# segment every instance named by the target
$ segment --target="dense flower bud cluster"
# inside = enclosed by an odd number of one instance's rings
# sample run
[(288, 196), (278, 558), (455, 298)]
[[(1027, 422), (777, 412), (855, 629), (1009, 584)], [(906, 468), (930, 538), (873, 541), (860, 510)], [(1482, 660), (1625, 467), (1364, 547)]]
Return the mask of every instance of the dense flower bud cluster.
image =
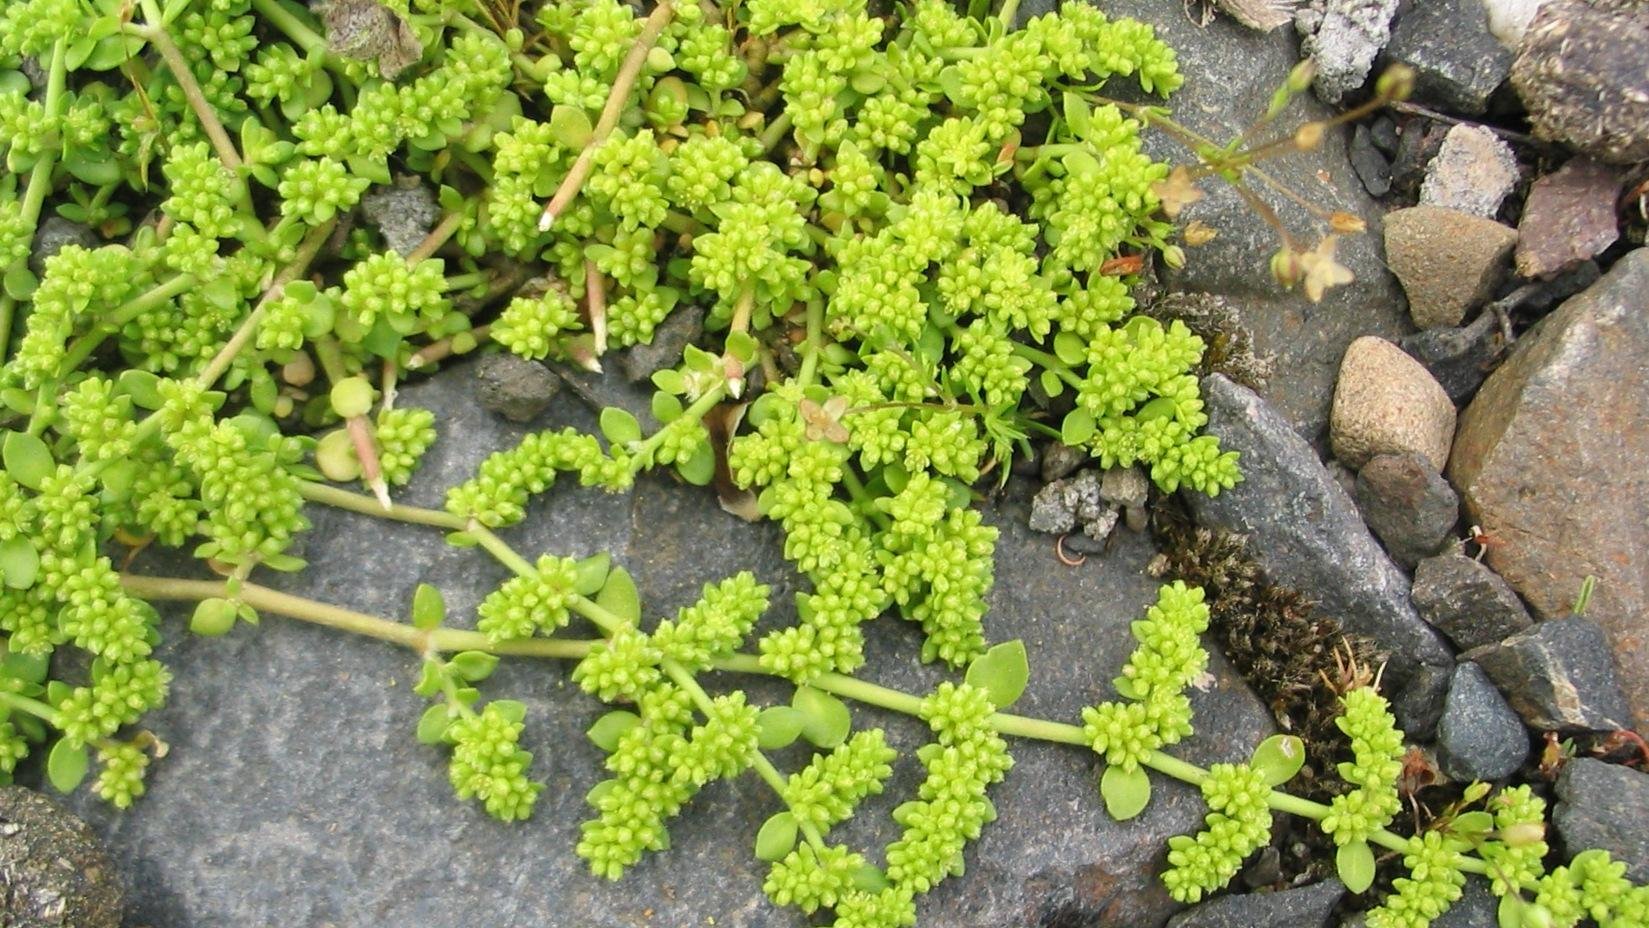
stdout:
[(492, 338), (522, 358), (542, 361), (558, 346), (561, 335), (583, 327), (577, 310), (566, 294), (557, 288), (551, 287), (538, 296), (517, 296), (508, 304), (492, 327)]
[(1331, 800), (1329, 814), (1321, 821), (1321, 827), (1340, 845), (1366, 840), (1373, 832), (1386, 826), (1401, 808), (1396, 783), (1401, 773), (1403, 750), (1402, 733), (1398, 730), (1386, 700), (1371, 687), (1359, 687), (1342, 696), (1343, 714), (1335, 723), (1350, 740), (1353, 760), (1339, 764), (1340, 775), (1354, 789)]
[(568, 605), (574, 595), (573, 586), (576, 580), (577, 562), (572, 559), (544, 555), (539, 558), (533, 573), (512, 578), (486, 597), (477, 609), (478, 618), (476, 628), (494, 643), (531, 636), (540, 631), (550, 633), (567, 624), (570, 618)]
[(867, 796), (880, 794), (887, 779), (892, 773), (891, 764), (897, 753), (888, 746), (880, 728), (856, 732), (850, 739), (827, 754), (816, 756), (806, 767), (789, 777), (781, 796), (798, 823), (826, 832), (833, 826), (851, 817), (858, 803)]
[(448, 776), (459, 798), (481, 800), (489, 814), (503, 821), (522, 819), (529, 815), (544, 784), (530, 780), (527, 774), (533, 756), (518, 745), (523, 725), (518, 713), (508, 712), (497, 702), (490, 702), (478, 713), (468, 713), (455, 720), (446, 729), (445, 738), (453, 746)]
[(424, 453), (436, 440), (435, 415), (428, 409), (400, 406), (379, 411), (374, 436), (378, 447), (379, 463), (384, 478), (390, 485), (399, 486), (409, 482)]
[(741, 572), (718, 583), (706, 583), (699, 601), (680, 610), (675, 618), (661, 622), (651, 635), (652, 643), (666, 659), (674, 661), (689, 670), (704, 669), (713, 660), (733, 653), (752, 629), (756, 621), (767, 610), (769, 587), (757, 582), (750, 572)]
[(1409, 837), (1403, 861), (1409, 875), (1393, 880), (1393, 891), (1380, 906), (1368, 912), (1369, 928), (1424, 928), (1448, 910), (1461, 895), (1467, 877), (1460, 867), (1463, 847), (1457, 840), (1439, 831), (1429, 831)]
[(1245, 764), (1222, 763), (1211, 766), (1200, 790), (1210, 810), (1203, 830), (1193, 837), (1175, 836), (1169, 840), (1168, 868), (1161, 877), (1174, 899), (1185, 903), (1196, 903), (1206, 894), (1225, 886), (1240, 868), (1243, 860), (1270, 841), (1272, 813), (1267, 804), (1269, 789), (1261, 772)]
[(1113, 684), (1124, 701), (1109, 701), (1083, 710), (1084, 733), (1096, 751), (1105, 757), (1106, 763), (1132, 771), (1154, 750), (1176, 743), (1191, 733), (1191, 706), (1183, 690), (1205, 669), (1207, 658), (1198, 638), (1208, 625), (1209, 613), (1202, 590), (1177, 582), (1163, 587), (1143, 621), (1133, 623), (1132, 632), (1139, 644)]
[(623, 734), (605, 764), (614, 777), (597, 785), (585, 799), (599, 814), (583, 824), (577, 852), (597, 875), (616, 880), (647, 851), (659, 851), (668, 845), (667, 823), (696, 792), (691, 783), (674, 778), (674, 757), (684, 748), (687, 728), (693, 717), (690, 696), (669, 685), (652, 688), (637, 703), (639, 722)]

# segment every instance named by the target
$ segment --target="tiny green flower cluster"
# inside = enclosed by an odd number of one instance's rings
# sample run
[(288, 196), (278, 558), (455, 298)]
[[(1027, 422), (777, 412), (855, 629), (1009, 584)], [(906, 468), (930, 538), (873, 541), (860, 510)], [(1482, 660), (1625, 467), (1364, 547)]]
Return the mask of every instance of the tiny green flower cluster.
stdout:
[(1208, 625), (1209, 612), (1202, 589), (1177, 581), (1160, 589), (1156, 603), (1148, 609), (1145, 620), (1133, 624), (1132, 632), (1139, 644), (1113, 685), (1124, 700), (1104, 702), (1083, 710), (1084, 734), (1096, 752), (1104, 756), (1106, 763), (1133, 772), (1152, 751), (1177, 743), (1191, 733), (1191, 706), (1184, 689), (1205, 670), (1207, 658), (1198, 638)]
[(1387, 825), (1400, 809), (1397, 785), (1403, 754), (1402, 737), (1386, 700), (1370, 687), (1358, 687), (1342, 696), (1343, 713), (1335, 723), (1350, 740), (1353, 760), (1339, 764), (1339, 773), (1353, 789), (1331, 800), (1329, 813), (1319, 824), (1341, 846), (1366, 840), (1371, 834)]
[(597, 485), (616, 492), (630, 487), (634, 475), (623, 449), (614, 447), (612, 457), (604, 452), (595, 438), (572, 429), (531, 433), (514, 448), (494, 453), (484, 460), (475, 477), (447, 491), (446, 510), (494, 528), (514, 524), (525, 518), (525, 508), (532, 495), (543, 493), (553, 485), (559, 471), (577, 472), (583, 485)]
[(1447, 911), (1462, 893), (1467, 878), (1460, 867), (1464, 845), (1456, 839), (1434, 830), (1409, 837), (1403, 860), (1409, 874), (1393, 881), (1394, 892), (1379, 906), (1368, 913), (1369, 928), (1424, 928)]
[(570, 621), (568, 605), (573, 596), (578, 564), (574, 559), (545, 555), (540, 557), (531, 574), (513, 577), (485, 598), (478, 608), (476, 628), (494, 643), (529, 637), (539, 632), (552, 633)]
[(692, 701), (684, 691), (666, 684), (646, 690), (637, 702), (638, 721), (623, 734), (606, 761), (606, 769), (614, 776), (597, 784), (585, 798), (598, 813), (596, 818), (584, 822), (576, 851), (597, 875), (616, 880), (646, 852), (661, 850), (668, 845), (667, 823), (697, 791), (690, 780), (675, 778), (673, 762), (685, 746), (688, 727), (693, 718)]
[(1267, 802), (1270, 790), (1261, 772), (1245, 764), (1222, 763), (1211, 766), (1200, 790), (1210, 810), (1203, 829), (1193, 837), (1178, 835), (1169, 839), (1168, 867), (1161, 876), (1174, 900), (1184, 903), (1193, 903), (1224, 886), (1234, 877), (1247, 857), (1270, 841), (1272, 814)]
[[(886, 744), (885, 737), (880, 728), (858, 731), (848, 740), (825, 755), (817, 755), (810, 764), (789, 777), (781, 795), (798, 824), (811, 827), (823, 833), (851, 816), (859, 802), (868, 796), (880, 794), (887, 779), (891, 774), (896, 752)], [(781, 906), (787, 902), (775, 899)]]
[(523, 819), (529, 816), (543, 785), (527, 778), (532, 755), (519, 747), (518, 741), (523, 727), (518, 703), (494, 701), (486, 704), (480, 712), (470, 712), (459, 717), (446, 730), (445, 739), (453, 746), (448, 776), (459, 798), (481, 800), (489, 814), (503, 821)]

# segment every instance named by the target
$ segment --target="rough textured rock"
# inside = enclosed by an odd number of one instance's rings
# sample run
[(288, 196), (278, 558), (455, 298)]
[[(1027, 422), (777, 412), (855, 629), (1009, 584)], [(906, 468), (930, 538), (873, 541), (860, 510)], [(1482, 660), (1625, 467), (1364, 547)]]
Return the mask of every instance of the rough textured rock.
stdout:
[(416, 177), (399, 178), (393, 185), (375, 187), (361, 199), (361, 207), (366, 220), (377, 228), (390, 249), (404, 256), (412, 252), (430, 232), (440, 217), (441, 211), (434, 193)]
[(475, 390), (483, 406), (514, 422), (529, 422), (543, 412), (560, 389), (560, 381), (552, 371), (540, 363), (519, 357), (509, 352), (495, 352), (483, 356), (475, 366)]
[(1321, 0), (1302, 12), (1296, 21), (1302, 37), (1301, 54), (1316, 61), (1318, 70), (1313, 85), (1315, 92), (1325, 103), (1338, 104), (1349, 94), (1361, 88), (1368, 79), (1374, 62), (1391, 37), (1391, 25), (1399, 0)]
[(1411, 99), (1464, 115), (1482, 114), (1488, 107), (1490, 97), (1509, 75), (1513, 56), (1492, 34), (1482, 0), (1427, 0), (1410, 4), (1398, 17), (1385, 53), (1390, 60), (1406, 64), (1415, 70), (1415, 87)]
[[(1285, 419), (1255, 394), (1217, 375), (1204, 380), (1203, 391), (1209, 417), (1208, 431), (1242, 455), (1244, 482), (1216, 497), (1186, 496), (1198, 523), (1247, 535), (1251, 553), (1276, 583), (1302, 591), (1325, 614), (1336, 617), (1349, 632), (1367, 636), (1394, 658), (1386, 671), (1397, 692), (1413, 677), (1419, 664), (1449, 667), (1454, 660), (1442, 637), (1419, 617), (1408, 600), (1408, 581), (1366, 529), (1353, 501), (1323, 466), (1309, 445), (1291, 429)], [(1427, 698), (1440, 700), (1447, 676), (1432, 682)]]
[(1558, 801), (1553, 813), (1553, 824), (1571, 854), (1587, 849), (1597, 848), (1609, 851), (1613, 859), (1627, 865), (1627, 877), (1638, 884), (1649, 882), (1649, 831), (1642, 826), (1649, 817), (1649, 775), (1624, 767), (1589, 758), (1575, 758), (1565, 765), (1556, 785)]
[[(1219, 231), (1214, 241), (1188, 250), (1186, 267), (1164, 272), (1163, 282), (1170, 291), (1220, 294), (1235, 312), (1242, 327), (1252, 334), (1255, 352), (1275, 363), (1262, 393), (1308, 438), (1317, 439), (1326, 426), (1333, 382), (1345, 348), (1357, 335), (1372, 334), (1395, 338), (1409, 331), (1403, 298), (1382, 257), (1379, 237), (1383, 212), (1368, 196), (1346, 156), (1349, 127), (1329, 131), (1321, 150), (1268, 160), (1265, 170), (1291, 190), (1322, 209), (1345, 211), (1365, 221), (1370, 232), (1340, 239), (1335, 258), (1355, 273), (1356, 282), (1333, 290), (1317, 305), (1297, 291), (1281, 292), (1269, 274), (1268, 259), (1280, 246), (1276, 234), (1227, 184), (1204, 183), (1205, 198), (1182, 211), (1181, 222), (1200, 220)], [(1204, 29), (1185, 16), (1183, 6), (1160, 0), (1107, 0), (1101, 5), (1108, 16), (1136, 16), (1154, 25), (1158, 35), (1175, 48), (1183, 74), (1197, 75), (1167, 101), (1174, 120), (1209, 138), (1228, 139), (1242, 133), (1265, 110), (1270, 97), (1299, 59), (1297, 42), (1287, 29), (1261, 35), (1221, 16)], [(1262, 193), (1288, 227), (1304, 235), (1325, 232), (1320, 221), (1286, 198)], [(1147, 133), (1145, 145), (1153, 157), (1181, 163), (1188, 158), (1185, 148), (1164, 133)], [(1288, 119), (1315, 120), (1329, 118), (1332, 112), (1307, 95), (1291, 105)], [(1025, 0), (1021, 17), (1050, 10), (1052, 0)]]
[(1392, 188), (1391, 164), (1387, 157), (1376, 147), (1369, 128), (1360, 124), (1354, 128), (1348, 151), (1352, 165), (1364, 187), (1371, 196), (1384, 197)]
[(91, 827), (41, 794), (21, 786), (0, 786), (0, 924), (22, 928), (118, 928), (122, 915), (122, 893), (115, 868)]
[(1455, 409), (1447, 394), (1424, 367), (1392, 343), (1373, 336), (1356, 339), (1347, 350), (1334, 394), (1330, 427), (1331, 443), (1336, 457), (1350, 467), (1361, 467), (1377, 454), (1418, 454), (1440, 471), (1447, 463), (1455, 426)]
[(1586, 575), (1600, 579), (1586, 616), (1608, 631), (1638, 724), (1649, 724), (1649, 628), (1642, 619), (1649, 610), (1649, 535), (1642, 520), (1649, 507), (1649, 428), (1649, 314), (1642, 306), (1649, 289), (1649, 249), (1639, 249), (1623, 257), (1606, 276), (1542, 321), (1488, 380), (1463, 415), (1448, 473), (1463, 498), (1469, 518), (1503, 542), (1489, 550), (1487, 561), (1519, 591), (1539, 616), (1559, 615), (1571, 605)]
[(1028, 525), (1033, 531), (1056, 534), (1068, 532), (1099, 517), (1107, 508), (1100, 496), (1100, 481), (1097, 473), (1090, 470), (1047, 485), (1037, 492), (1031, 507)]
[(1333, 908), (1345, 894), (1345, 887), (1336, 879), (1331, 878), (1317, 884), (1274, 892), (1224, 895), (1198, 905), (1171, 918), (1167, 928), (1322, 928), (1327, 925)]
[[(132, 890), (132, 923), (183, 928), (230, 925), (411, 925), (446, 928), (483, 924), (626, 928), (636, 925), (800, 928), (806, 919), (768, 904), (759, 890), (766, 870), (750, 853), (752, 838), (775, 804), (769, 789), (755, 777), (711, 785), (671, 828), (673, 845), (616, 883), (591, 876), (574, 853), (587, 790), (601, 778), (601, 754), (582, 733), (605, 710), (570, 683), (566, 664), (509, 660), (482, 689), (527, 704), (525, 746), (535, 753), (535, 775), (550, 782), (530, 823), (500, 824), (452, 796), (442, 752), (418, 745), (412, 735), (425, 702), (412, 693), (417, 658), (397, 648), (278, 618), (209, 641), (178, 636), (187, 610), (168, 610), (162, 652), (180, 680), (168, 705), (145, 720), (173, 749), (151, 772), (148, 795), (129, 813), (115, 813), (84, 794), (73, 799), (110, 843)], [(968, 928), (1047, 924), (1159, 926), (1177, 909), (1158, 880), (1167, 836), (1198, 828), (1206, 809), (1195, 790), (1164, 783), (1144, 816), (1122, 825), (1110, 822), (1097, 795), (1092, 755), (1072, 747), (1016, 742), (1016, 769), (992, 794), (1001, 817), (967, 853), (967, 876), (944, 883), (920, 904), (925, 923)], [(1127, 631), (1157, 587), (1143, 569), (1155, 553), (1144, 536), (1121, 535), (1106, 556), (1071, 569), (1057, 563), (1046, 538), (1024, 530), (1029, 494), (1016, 484), (990, 519), (1002, 530), (989, 628), (992, 639), (1024, 638), (1035, 673), (1016, 712), (1075, 721), (1082, 707), (1104, 697), (1132, 646)], [(775, 526), (747, 524), (719, 510), (713, 493), (647, 477), (630, 494), (614, 495), (558, 484), (506, 538), (524, 554), (609, 552), (635, 573), (650, 617), (689, 603), (704, 582), (747, 568), (774, 587), (775, 621), (787, 621), (798, 583), (783, 561)], [(448, 547), (437, 531), (313, 507), (307, 572), (279, 579), (289, 591), (383, 615), (403, 614), (419, 580), (442, 587), (455, 625), (467, 625), (476, 605), (506, 574), (480, 551)], [(403, 391), (404, 401), (437, 411), (443, 434), (403, 501), (439, 507), (446, 487), (469, 476), (483, 456), (525, 434), (475, 405), (460, 366)], [(1271, 729), (1269, 714), (1216, 653), (1211, 687), (1192, 693), (1199, 732), (1182, 747), (1197, 763), (1242, 759)], [(903, 755), (887, 790), (831, 836), (874, 851), (897, 835), (889, 811), (913, 795), (921, 771), (910, 752), (931, 737), (918, 722), (855, 706), (855, 725), (883, 725)], [(918, 662), (919, 628), (891, 618), (876, 624), (863, 677), (918, 693), (951, 676)], [(788, 697), (788, 689), (754, 677), (707, 679), (712, 688), (743, 684), (765, 702)], [(593, 418), (578, 404), (560, 403), (542, 425), (593, 428)], [(773, 755), (786, 772), (805, 762), (805, 750)], [(628, 389), (615, 371), (607, 376), (615, 396)]]
[(1583, 157), (1571, 159), (1562, 168), (1533, 182), (1518, 226), (1519, 238), (1514, 258), (1519, 275), (1530, 278), (1547, 277), (1569, 270), (1597, 255), (1616, 241), (1619, 231), (1616, 203), (1622, 184), (1622, 171)]
[(1492, 891), (1487, 880), (1477, 876), (1468, 876), (1462, 895), (1447, 912), (1432, 922), (1431, 928), (1499, 928), (1498, 911), (1499, 900)]
[(1527, 108), (1537, 136), (1567, 144), (1606, 162), (1624, 164), (1649, 158), (1649, 8), (1639, 3), (1602, 3), (1595, 0), (1552, 0), (1544, 5), (1527, 28), (1510, 80)]
[(1495, 218), (1503, 201), (1514, 189), (1519, 179), (1519, 168), (1516, 156), (1508, 145), (1489, 129), (1481, 126), (1461, 124), (1449, 130), (1439, 151), (1429, 165), (1421, 190), (1420, 203), (1451, 209), (1489, 219)]
[(1410, 597), (1421, 617), (1439, 629), (1462, 651), (1496, 643), (1532, 627), (1533, 621), (1510, 585), (1486, 566), (1456, 551), (1421, 561), (1416, 568)]
[(1104, 471), (1101, 479), (1100, 494), (1105, 501), (1123, 506), (1135, 506), (1144, 504), (1148, 498), (1150, 483), (1145, 471), (1137, 466), (1124, 468), (1119, 467)]
[(1462, 659), (1478, 662), (1530, 727), (1540, 730), (1583, 731), (1613, 731), (1630, 723), (1630, 709), (1618, 683), (1607, 640), (1598, 626), (1578, 616), (1544, 621), (1497, 644), (1484, 646), (1464, 653)]
[(1485, 313), (1466, 326), (1434, 328), (1406, 336), (1399, 341), (1399, 346), (1426, 367), (1452, 401), (1458, 405), (1469, 400), (1504, 354), (1507, 346), (1498, 321), (1493, 314)]
[(1071, 447), (1055, 441), (1047, 444), (1043, 451), (1040, 463), (1039, 474), (1044, 481), (1050, 483), (1063, 479), (1091, 458), (1085, 449)]
[(1437, 732), (1437, 742), (1442, 769), (1451, 778), (1465, 783), (1475, 780), (1496, 781), (1509, 776), (1522, 766), (1529, 754), (1529, 736), (1521, 720), (1479, 666), (1467, 661), (1456, 668)]
[(1392, 212), (1386, 217), (1385, 240), (1387, 261), (1408, 295), (1410, 314), (1418, 328), (1458, 325), (1470, 309), (1486, 301), (1505, 274), (1508, 257), (1517, 240), (1517, 231), (1491, 220), (1436, 206), (1418, 206)]
[(681, 305), (658, 325), (649, 344), (631, 346), (620, 359), (626, 375), (633, 383), (646, 380), (659, 370), (676, 365), (680, 360), (686, 346), (694, 341), (702, 334), (705, 314), (704, 308), (696, 304)]
[(1439, 553), (1452, 536), (1453, 528), (1458, 519), (1458, 497), (1450, 486), (1425, 458), (1411, 454), (1379, 455), (1370, 460), (1359, 472), (1354, 496), (1366, 522), (1395, 560), (1411, 569), (1424, 558)]

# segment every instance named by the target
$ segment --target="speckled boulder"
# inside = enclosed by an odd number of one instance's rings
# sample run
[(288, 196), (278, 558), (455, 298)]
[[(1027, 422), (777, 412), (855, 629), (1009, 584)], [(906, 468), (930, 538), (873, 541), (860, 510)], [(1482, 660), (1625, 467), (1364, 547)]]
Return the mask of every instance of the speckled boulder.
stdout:
[(1439, 471), (1447, 463), (1455, 425), (1455, 409), (1444, 390), (1424, 367), (1392, 343), (1369, 335), (1351, 343), (1343, 360), (1331, 410), (1330, 435), (1335, 456), (1347, 466), (1360, 468), (1376, 455), (1413, 453), (1424, 457)]
[(1544, 5), (1529, 26), (1511, 72), (1511, 83), (1527, 107), (1536, 135), (1569, 145), (1606, 162), (1623, 164), (1649, 159), (1649, 5), (1619, 0), (1552, 0)]
[(0, 925), (27, 928), (118, 928), (122, 918), (122, 893), (113, 864), (92, 830), (81, 819), (62, 809), (38, 792), (18, 786), (0, 786)]

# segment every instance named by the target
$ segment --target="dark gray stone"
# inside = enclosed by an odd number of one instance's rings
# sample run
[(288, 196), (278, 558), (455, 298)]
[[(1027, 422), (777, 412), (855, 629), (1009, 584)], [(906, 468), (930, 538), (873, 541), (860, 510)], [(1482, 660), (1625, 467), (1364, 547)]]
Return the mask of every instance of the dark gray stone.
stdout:
[[(1415, 676), (1419, 665), (1450, 666), (1453, 656), (1440, 636), (1417, 615), (1408, 599), (1409, 582), (1368, 532), (1352, 501), (1281, 414), (1252, 392), (1216, 375), (1202, 382), (1209, 419), (1207, 430), (1240, 455), (1244, 481), (1216, 497), (1186, 496), (1198, 523), (1247, 535), (1252, 554), (1275, 582), (1298, 590), (1316, 602), (1321, 612), (1336, 617), (1349, 632), (1366, 636), (1392, 658), (1386, 674), (1398, 692)], [(1432, 698), (1440, 700), (1446, 679), (1432, 682)]]
[(1530, 749), (1528, 733), (1520, 719), (1479, 666), (1466, 661), (1457, 666), (1437, 731), (1437, 741), (1442, 769), (1451, 778), (1461, 781), (1499, 781), (1516, 772), (1527, 759)]
[(1434, 664), (1421, 664), (1413, 671), (1413, 677), (1408, 686), (1391, 697), (1392, 710), (1400, 728), (1415, 742), (1429, 742), (1436, 737), (1437, 728), (1445, 708), (1446, 696), (1453, 673), (1453, 667)]
[(66, 245), (75, 245), (88, 249), (93, 249), (99, 246), (99, 240), (89, 228), (56, 215), (49, 215), (39, 221), (28, 261), (29, 269), (38, 276), (44, 273), (44, 265), (47, 259), (55, 255)]
[[(1320, 150), (1265, 161), (1268, 174), (1322, 210), (1344, 211), (1366, 222), (1367, 233), (1340, 237), (1335, 258), (1356, 275), (1356, 282), (1330, 291), (1321, 303), (1312, 304), (1300, 291), (1282, 292), (1269, 273), (1269, 258), (1281, 247), (1275, 231), (1225, 183), (1211, 180), (1200, 184), (1207, 196), (1179, 214), (1182, 224), (1200, 220), (1219, 231), (1214, 241), (1188, 250), (1186, 266), (1165, 271), (1163, 281), (1169, 291), (1217, 294), (1229, 302), (1243, 328), (1252, 334), (1254, 354), (1272, 361), (1272, 373), (1262, 392), (1302, 434), (1314, 439), (1325, 430), (1339, 363), (1352, 339), (1368, 333), (1395, 339), (1409, 330), (1403, 295), (1384, 263), (1381, 246), (1382, 209), (1367, 195), (1347, 156), (1350, 128), (1330, 129)], [(1180, 4), (1158, 0), (1107, 0), (1101, 5), (1108, 16), (1134, 16), (1155, 26), (1158, 35), (1176, 50), (1181, 71), (1190, 78), (1167, 102), (1173, 118), (1191, 130), (1222, 141), (1238, 136), (1265, 112), (1270, 97), (1300, 59), (1297, 43), (1286, 29), (1258, 34), (1223, 16), (1204, 28), (1191, 21)], [(1260, 192), (1289, 228), (1314, 242), (1325, 230), (1322, 221), (1288, 199)], [(1146, 132), (1144, 145), (1154, 158), (1185, 164), (1192, 155), (1167, 133)], [(1283, 117), (1285, 126), (1330, 118), (1333, 111), (1308, 96), (1300, 96)], [(1020, 16), (1036, 15), (1058, 5), (1051, 0), (1025, 0)], [(1126, 81), (1112, 81), (1105, 92), (1125, 96)]]
[(1484, 877), (1468, 876), (1461, 898), (1445, 913), (1432, 922), (1432, 928), (1499, 928), (1498, 911), (1499, 902)]
[(1422, 559), (1438, 553), (1452, 537), (1453, 528), (1458, 519), (1459, 498), (1443, 477), (1419, 454), (1379, 455), (1370, 460), (1358, 474), (1355, 498), (1366, 522), (1394, 559), (1411, 569)]
[(645, 381), (658, 371), (676, 365), (682, 357), (685, 347), (693, 342), (703, 333), (704, 307), (694, 304), (680, 305), (661, 323), (656, 327), (650, 344), (635, 344), (624, 353), (620, 362), (627, 378), (633, 382)]
[(1575, 758), (1566, 763), (1556, 785), (1559, 800), (1553, 812), (1553, 822), (1570, 855), (1593, 848), (1607, 850), (1613, 859), (1627, 865), (1626, 877), (1637, 883), (1649, 882), (1649, 830), (1642, 827), (1649, 819), (1649, 775), (1624, 767), (1589, 758)]
[(369, 223), (376, 227), (390, 249), (404, 256), (411, 253), (428, 235), (442, 214), (433, 191), (417, 177), (401, 177), (393, 185), (377, 187), (363, 197), (361, 203), (362, 212)]
[(1594, 0), (1547, 0), (1529, 25), (1510, 74), (1512, 84), (1528, 109), (1537, 136), (1561, 142), (1608, 163), (1627, 164), (1649, 158), (1649, 8), (1637, 2), (1598, 2)]
[(1421, 617), (1440, 630), (1462, 651), (1497, 643), (1532, 627), (1533, 621), (1524, 605), (1507, 582), (1486, 565), (1457, 552), (1449, 552), (1420, 562), (1415, 571), (1411, 599)]
[[(619, 883), (592, 877), (574, 853), (587, 790), (602, 778), (601, 754), (582, 733), (605, 709), (569, 682), (567, 665), (507, 659), (482, 690), (527, 704), (525, 746), (535, 754), (534, 775), (550, 783), (529, 823), (501, 824), (452, 796), (442, 751), (418, 745), (412, 736), (425, 702), (411, 692), (418, 660), (397, 648), (272, 616), (213, 641), (179, 636), (187, 609), (167, 608), (161, 653), (178, 677), (170, 703), (144, 720), (173, 749), (153, 769), (146, 798), (119, 815), (81, 794), (72, 801), (110, 842), (132, 890), (132, 923), (184, 928), (226, 925), (415, 925), (426, 928), (495, 924), (612, 928), (637, 925), (799, 928), (808, 920), (768, 904), (760, 890), (766, 870), (750, 853), (755, 833), (777, 804), (767, 786), (752, 776), (708, 787), (672, 825), (673, 849), (651, 856)], [(1068, 746), (1015, 741), (1016, 769), (991, 795), (1001, 816), (966, 853), (967, 875), (943, 883), (920, 903), (924, 924), (979, 928), (1048, 923), (1159, 926), (1176, 910), (1159, 879), (1167, 838), (1199, 827), (1206, 810), (1197, 790), (1160, 780), (1151, 806), (1140, 818), (1118, 825), (1102, 809), (1092, 753)], [(1058, 564), (1047, 538), (1025, 530), (1031, 488), (1020, 480), (987, 516), (1001, 531), (988, 631), (993, 640), (1024, 639), (1035, 671), (1016, 713), (1076, 722), (1083, 707), (1104, 698), (1133, 645), (1127, 628), (1156, 594), (1145, 567), (1155, 553), (1147, 536), (1118, 535), (1108, 554), (1075, 569)], [(746, 568), (773, 586), (771, 622), (791, 622), (798, 581), (783, 560), (777, 526), (743, 522), (720, 511), (713, 493), (646, 476), (631, 493), (612, 495), (563, 482), (531, 506), (527, 520), (503, 534), (525, 556), (606, 552), (635, 573), (649, 615), (667, 614), (695, 599), (702, 584)], [(437, 531), (311, 506), (307, 572), (267, 579), (294, 593), (381, 615), (404, 615), (419, 580), (443, 589), (454, 626), (465, 626), (481, 598), (506, 577), (481, 551), (448, 547)], [(402, 501), (440, 507), (446, 487), (469, 477), (485, 454), (514, 444), (525, 432), (478, 407), (461, 366), (403, 390), (403, 402), (436, 411), (442, 434)], [(1192, 692), (1198, 734), (1174, 751), (1199, 764), (1242, 759), (1272, 730), (1269, 712), (1216, 652), (1209, 688)], [(898, 834), (889, 812), (914, 794), (921, 772), (912, 752), (932, 735), (912, 719), (854, 706), (855, 724), (884, 726), (902, 755), (888, 788), (831, 837), (875, 853)], [(874, 624), (862, 677), (915, 693), (955, 676), (918, 662), (920, 628), (889, 617)], [(743, 686), (764, 703), (789, 698), (789, 688), (761, 677), (707, 677), (710, 688)], [(543, 426), (594, 428), (593, 416), (579, 404), (559, 403)], [(795, 747), (772, 757), (787, 772), (805, 763), (805, 751)], [(176, 572), (180, 565), (144, 562), (137, 569)]]
[(484, 355), (475, 366), (475, 391), (484, 407), (514, 422), (529, 422), (545, 410), (560, 389), (561, 380), (542, 363), (522, 358), (510, 352), (495, 352)]
[(1455, 404), (1460, 406), (1471, 398), (1506, 352), (1507, 344), (1497, 320), (1492, 313), (1485, 312), (1467, 326), (1434, 328), (1403, 337), (1398, 343), (1400, 347), (1426, 367)]
[(1068, 476), (1079, 467), (1091, 460), (1088, 450), (1067, 446), (1061, 442), (1053, 441), (1044, 447), (1040, 462), (1040, 476), (1046, 482), (1050, 483), (1058, 481)]
[(1169, 921), (1168, 928), (1320, 928), (1327, 925), (1332, 909), (1345, 894), (1345, 887), (1336, 879), (1331, 878), (1317, 884), (1274, 892), (1226, 895), (1214, 898), (1177, 915)]
[(1416, 81), (1412, 99), (1461, 115), (1477, 115), (1486, 111), (1490, 96), (1509, 76), (1513, 55), (1491, 34), (1482, 0), (1424, 0), (1410, 4), (1398, 16), (1385, 54), (1391, 61), (1404, 63), (1415, 69)]
[(1378, 150), (1367, 127), (1359, 124), (1354, 130), (1349, 146), (1348, 155), (1354, 170), (1368, 193), (1375, 197), (1384, 197), (1392, 188), (1391, 165), (1387, 157)]
[(1468, 651), (1461, 658), (1479, 663), (1529, 726), (1540, 730), (1579, 731), (1615, 731), (1628, 725), (1632, 715), (1618, 681), (1608, 638), (1598, 625), (1579, 617), (1570, 617), (1539, 622), (1534, 628), (1495, 644)]
[(0, 923), (11, 928), (115, 928), (122, 923), (122, 892), (115, 868), (91, 827), (39, 793), (22, 786), (0, 786)]

